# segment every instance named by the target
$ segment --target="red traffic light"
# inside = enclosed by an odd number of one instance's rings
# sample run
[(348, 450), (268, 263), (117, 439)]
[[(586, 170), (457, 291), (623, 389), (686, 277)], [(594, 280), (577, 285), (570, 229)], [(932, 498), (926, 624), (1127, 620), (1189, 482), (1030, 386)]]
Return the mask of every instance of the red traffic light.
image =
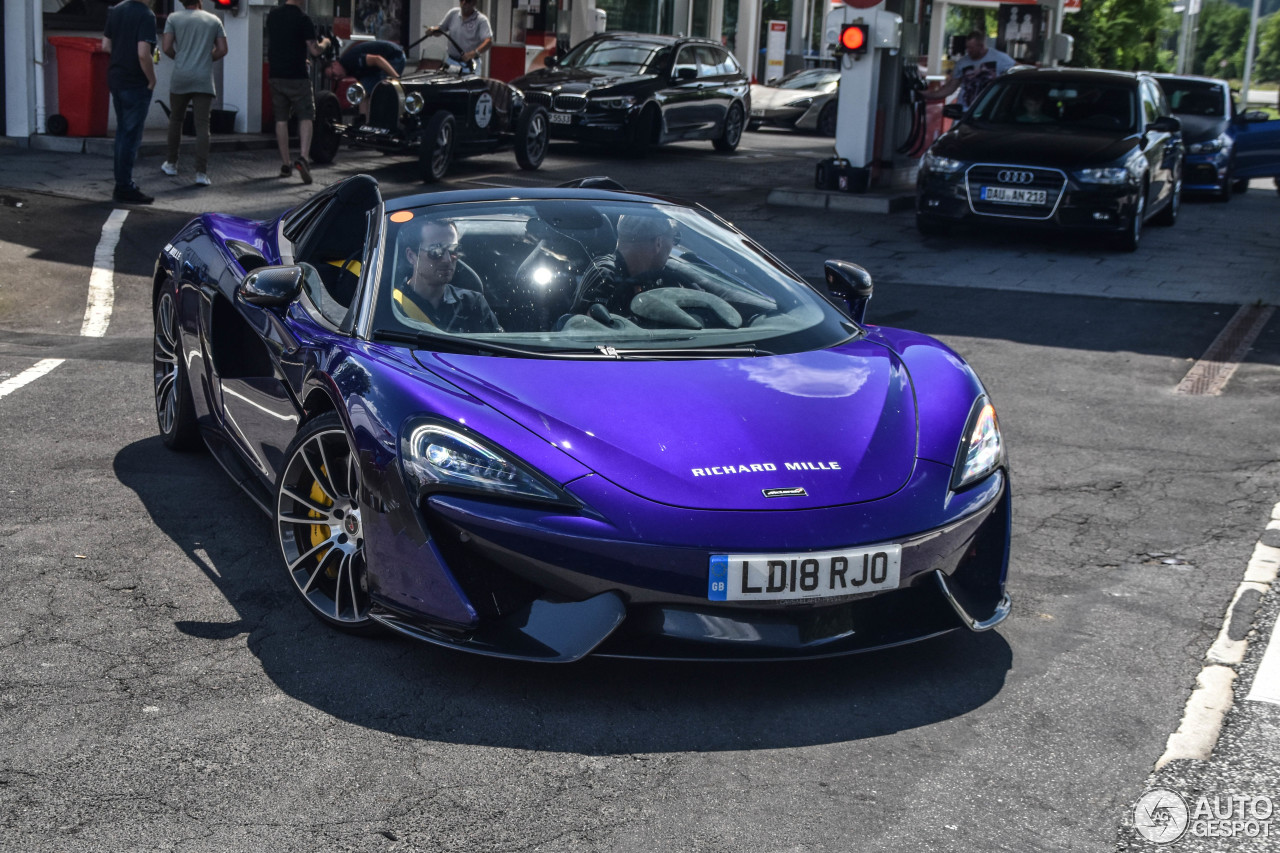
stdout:
[(852, 24), (844, 26), (840, 35), (840, 48), (843, 53), (861, 54), (866, 52), (869, 36), (867, 24)]
[(240, 4), (240, 0), (213, 0), (215, 7), (220, 10), (229, 11), (234, 13), (239, 11)]

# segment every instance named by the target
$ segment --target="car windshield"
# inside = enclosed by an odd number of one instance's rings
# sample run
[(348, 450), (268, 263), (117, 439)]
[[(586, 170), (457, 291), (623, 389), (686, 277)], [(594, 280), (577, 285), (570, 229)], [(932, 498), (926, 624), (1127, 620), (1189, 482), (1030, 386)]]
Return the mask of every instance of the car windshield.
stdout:
[(791, 74), (784, 77), (775, 84), (779, 89), (814, 90), (823, 88), (839, 80), (839, 72), (826, 69), (805, 69)]
[(1013, 125), (1028, 129), (1058, 129), (1136, 132), (1137, 124), (1136, 92), (1132, 87), (1089, 80), (1057, 80), (1053, 81), (1006, 79), (988, 87), (975, 105), (971, 115), (973, 120), (990, 124)]
[(1205, 82), (1160, 79), (1159, 84), (1164, 91), (1172, 111), (1177, 114), (1221, 118), (1226, 117), (1226, 101), (1224, 88), (1216, 84)]
[(387, 214), (371, 337), (450, 347), (490, 344), (505, 354), (598, 353), (604, 348), (633, 349), (655, 355), (721, 348), (743, 354), (794, 352), (831, 346), (862, 332), (818, 293), (737, 232), (694, 208), (648, 201), (550, 200), (475, 202), (395, 210)]
[(607, 69), (613, 72), (642, 74), (656, 73), (670, 53), (670, 46), (638, 41), (618, 39), (602, 39), (583, 43), (568, 53), (561, 63), (561, 67)]

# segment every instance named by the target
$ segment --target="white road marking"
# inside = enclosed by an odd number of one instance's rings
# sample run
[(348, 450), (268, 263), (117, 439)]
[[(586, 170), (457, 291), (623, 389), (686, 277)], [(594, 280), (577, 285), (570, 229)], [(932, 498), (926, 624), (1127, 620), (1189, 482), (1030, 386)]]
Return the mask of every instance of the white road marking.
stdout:
[(0, 397), (3, 397), (48, 373), (62, 363), (64, 359), (44, 359), (17, 375), (0, 383)]
[(1237, 674), (1228, 666), (1212, 665), (1203, 668), (1197, 679), (1197, 686), (1188, 700), (1181, 723), (1177, 731), (1168, 738), (1165, 752), (1156, 763), (1155, 769), (1159, 770), (1168, 762), (1177, 759), (1208, 760), (1219, 735), (1223, 718), (1232, 705), (1232, 682)]
[[(1246, 700), (1280, 704), (1280, 639), (1274, 624), (1271, 635)], [(1270, 584), (1280, 573), (1280, 549), (1259, 544), (1249, 566), (1257, 582)], [(1266, 529), (1273, 530), (1280, 529), (1280, 504), (1276, 504)]]
[(96, 249), (90, 277), (87, 306), (81, 330), (81, 336), (100, 337), (105, 335), (114, 304), (114, 256), (124, 221), (128, 214), (127, 210), (115, 209), (109, 216), (102, 229), (102, 234)]

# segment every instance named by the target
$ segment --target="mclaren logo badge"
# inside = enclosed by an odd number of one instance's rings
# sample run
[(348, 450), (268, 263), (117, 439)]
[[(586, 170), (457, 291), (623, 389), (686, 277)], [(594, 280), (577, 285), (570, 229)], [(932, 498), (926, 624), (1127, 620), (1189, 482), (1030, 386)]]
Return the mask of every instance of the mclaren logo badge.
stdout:
[(775, 488), (762, 490), (764, 496), (768, 498), (785, 497), (792, 497), (807, 496), (806, 490), (802, 487), (794, 487), (790, 488)]

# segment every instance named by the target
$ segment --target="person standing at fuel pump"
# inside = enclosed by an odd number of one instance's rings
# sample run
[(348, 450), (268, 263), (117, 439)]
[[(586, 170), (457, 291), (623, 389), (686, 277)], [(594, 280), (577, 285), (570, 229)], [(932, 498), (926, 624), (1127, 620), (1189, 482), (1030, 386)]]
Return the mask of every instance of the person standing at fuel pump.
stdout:
[(160, 166), (165, 175), (174, 176), (178, 174), (177, 165), (183, 124), (188, 104), (192, 104), (194, 127), (196, 133), (195, 184), (208, 187), (211, 183), (207, 175), (210, 144), (210, 115), (215, 92), (213, 62), (227, 55), (228, 47), (224, 27), (218, 17), (201, 9), (201, 0), (182, 0), (185, 10), (168, 16), (162, 40), (162, 52), (176, 63), (170, 79), (170, 105), (168, 139), (168, 159)]
[(108, 83), (116, 118), (116, 129), (114, 145), (114, 201), (124, 203), (151, 204), (155, 198), (142, 192), (133, 181), (132, 173), (140, 145), (144, 126), (156, 81), (154, 52), (156, 44), (156, 18), (145, 0), (125, 0), (109, 10), (101, 44), (102, 50), (110, 54), (108, 69)]
[[(271, 92), (277, 143), (282, 162), (280, 173), (282, 177), (290, 175), (295, 168), (305, 185), (313, 182), (308, 161), (315, 117), (315, 98), (308, 65), (308, 57), (318, 57), (329, 47), (330, 41), (327, 37), (318, 39), (314, 23), (302, 10), (303, 0), (286, 0), (283, 4), (272, 10), (267, 18), (269, 84)], [(297, 117), (300, 155), (290, 162), (288, 124), (291, 113)]]
[(477, 59), (488, 50), (492, 43), (492, 29), (488, 18), (477, 10), (475, 0), (460, 0), (459, 6), (450, 10), (438, 26), (426, 28), (426, 35), (432, 37), (447, 34), (461, 49), (461, 54), (451, 43), (448, 49), (448, 56), (457, 62), (464, 63)]
[(933, 100), (945, 98), (960, 89), (956, 102), (967, 110), (991, 81), (1013, 68), (1017, 63), (1013, 58), (1003, 52), (988, 46), (986, 34), (978, 29), (968, 34), (965, 54), (956, 62), (949, 80), (940, 88), (923, 93), (924, 99)]

